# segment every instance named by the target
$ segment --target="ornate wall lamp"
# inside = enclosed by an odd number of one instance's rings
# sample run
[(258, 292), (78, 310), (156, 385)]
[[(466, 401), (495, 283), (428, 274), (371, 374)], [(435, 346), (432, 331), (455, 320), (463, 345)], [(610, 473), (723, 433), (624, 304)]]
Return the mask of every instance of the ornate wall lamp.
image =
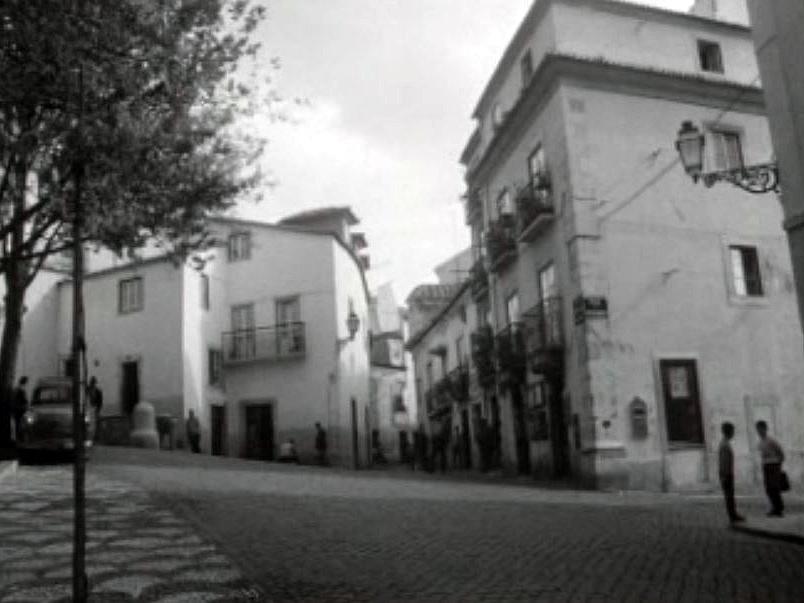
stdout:
[(734, 169), (710, 172), (703, 172), (705, 136), (691, 121), (684, 121), (678, 133), (676, 145), (684, 169), (694, 182), (702, 180), (705, 186), (710, 187), (719, 181), (727, 181), (751, 193), (780, 192), (780, 187), (778, 165), (774, 162), (744, 166)]

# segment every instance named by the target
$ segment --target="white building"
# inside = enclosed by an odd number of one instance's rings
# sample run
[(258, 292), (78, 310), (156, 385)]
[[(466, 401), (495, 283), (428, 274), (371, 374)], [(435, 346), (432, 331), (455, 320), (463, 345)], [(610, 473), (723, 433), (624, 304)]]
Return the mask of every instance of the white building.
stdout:
[[(367, 260), (357, 252), (365, 246), (363, 236), (350, 230), (358, 221), (348, 208), (327, 208), (287, 218), (276, 225), (232, 219), (215, 219), (212, 228), (218, 245), (202, 269), (176, 264), (164, 255), (89, 272), (84, 283), (88, 372), (96, 376), (104, 392), (103, 417), (126, 417), (137, 400), (151, 401), (157, 413), (179, 418), (179, 436), (189, 410), (194, 410), (202, 425), (202, 449), (214, 453), (272, 460), (281, 442), (293, 437), (303, 461), (313, 459), (316, 421), (328, 431), (330, 461), (347, 466), (367, 462), (370, 390), (369, 343), (369, 294), (364, 271)], [(29, 296), (38, 322), (26, 321), (19, 372), (32, 378), (69, 371), (72, 300), (72, 283), (62, 278), (55, 293), (44, 281)]]

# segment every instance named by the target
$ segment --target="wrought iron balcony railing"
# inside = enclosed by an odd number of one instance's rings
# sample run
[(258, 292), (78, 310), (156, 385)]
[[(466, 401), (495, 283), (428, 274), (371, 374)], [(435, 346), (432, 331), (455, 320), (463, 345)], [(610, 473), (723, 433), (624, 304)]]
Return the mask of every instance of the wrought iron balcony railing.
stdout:
[(488, 293), (488, 275), (483, 264), (482, 257), (474, 263), (470, 271), (470, 276), (471, 286), (470, 284), (471, 293), (474, 299), (479, 299)]
[(496, 368), (494, 354), (494, 335), (490, 326), (485, 325), (480, 327), (477, 331), (471, 334), (471, 340), (472, 358), (475, 368), (477, 379), (480, 386), (486, 390), (494, 386), (496, 377)]
[(495, 221), (491, 222), (486, 238), (486, 244), (490, 267), (491, 272), (498, 272), (502, 270), (516, 258), (517, 248), (515, 232), (515, 220), (513, 214), (503, 214)]
[(523, 323), (513, 322), (499, 332), (496, 337), (497, 361), (500, 376), (509, 382), (514, 381), (520, 381), (526, 366), (526, 353)]
[(561, 297), (551, 297), (542, 301), (524, 314), (526, 349), (530, 366), (533, 372), (546, 375), (560, 374), (562, 370), (564, 342), (561, 301)]
[(449, 392), (450, 396), (455, 400), (459, 402), (466, 402), (469, 398), (469, 377), (468, 366), (461, 365), (450, 371), (446, 378), (448, 382)]
[(549, 174), (545, 172), (534, 177), (532, 181), (519, 190), (516, 198), (517, 214), (517, 237), (523, 241), (531, 241), (537, 237), (544, 227), (554, 216), (554, 204), (551, 184)]
[(224, 363), (228, 365), (265, 360), (271, 361), (304, 357), (306, 350), (305, 323), (301, 321), (268, 327), (258, 327), (227, 332), (222, 333), (223, 343)]
[(427, 390), (425, 396), (428, 415), (435, 416), (442, 414), (448, 411), (451, 407), (453, 399), (450, 393), (450, 386), (449, 377), (444, 377), (435, 383), (431, 388)]

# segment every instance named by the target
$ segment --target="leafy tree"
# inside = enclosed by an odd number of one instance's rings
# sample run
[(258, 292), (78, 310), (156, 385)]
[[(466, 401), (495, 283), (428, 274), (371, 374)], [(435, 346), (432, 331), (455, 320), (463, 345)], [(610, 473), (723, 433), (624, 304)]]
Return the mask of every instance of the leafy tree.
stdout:
[[(49, 256), (70, 248), (74, 200), (80, 195), (85, 218), (82, 240), (123, 254), (154, 240), (180, 257), (206, 242), (206, 217), (229, 207), (239, 195), (253, 188), (260, 176), (254, 165), (263, 142), (238, 128), (238, 119), (259, 107), (257, 96), (244, 83), (242, 60), (256, 58), (259, 46), (254, 41), (254, 32), (266, 12), (250, 0), (3, 0), (0, 4), (0, 273), (5, 281), (4, 320), (0, 352), (0, 392), (8, 392), (13, 384), (26, 290)], [(0, 416), (0, 442), (9, 422)]]

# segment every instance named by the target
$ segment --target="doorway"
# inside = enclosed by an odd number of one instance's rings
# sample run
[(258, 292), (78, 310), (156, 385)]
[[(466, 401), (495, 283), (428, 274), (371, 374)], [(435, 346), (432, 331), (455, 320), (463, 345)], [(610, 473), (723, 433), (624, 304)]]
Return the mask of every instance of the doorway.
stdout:
[(548, 402), (550, 421), (550, 430), (553, 461), (553, 473), (556, 478), (566, 477), (570, 472), (569, 445), (568, 431), (564, 406), (561, 394), (562, 386), (553, 381), (544, 382), (545, 394)]
[(121, 404), (124, 415), (131, 415), (132, 411), (140, 399), (139, 361), (135, 360), (133, 361), (126, 361), (121, 364), (122, 377), (121, 384)]
[(517, 461), (517, 473), (525, 475), (530, 473), (530, 449), (525, 416), (524, 403), (521, 388), (517, 386), (511, 387), (511, 396), (514, 424), (514, 430)]
[(225, 406), (213, 405), (211, 408), (211, 454), (219, 456), (224, 455), (225, 451), (226, 418), (225, 411)]
[(471, 444), (469, 411), (465, 409), (461, 411), (461, 438), (460, 445), (462, 448), (462, 455), (463, 469), (471, 469), (472, 465)]
[(274, 460), (274, 434), (273, 409), (271, 404), (254, 404), (246, 406), (246, 458), (270, 461)]
[(351, 398), (350, 402), (351, 408), (352, 445), (353, 467), (358, 470), (359, 467), (359, 458), (358, 421), (357, 402), (355, 398)]

